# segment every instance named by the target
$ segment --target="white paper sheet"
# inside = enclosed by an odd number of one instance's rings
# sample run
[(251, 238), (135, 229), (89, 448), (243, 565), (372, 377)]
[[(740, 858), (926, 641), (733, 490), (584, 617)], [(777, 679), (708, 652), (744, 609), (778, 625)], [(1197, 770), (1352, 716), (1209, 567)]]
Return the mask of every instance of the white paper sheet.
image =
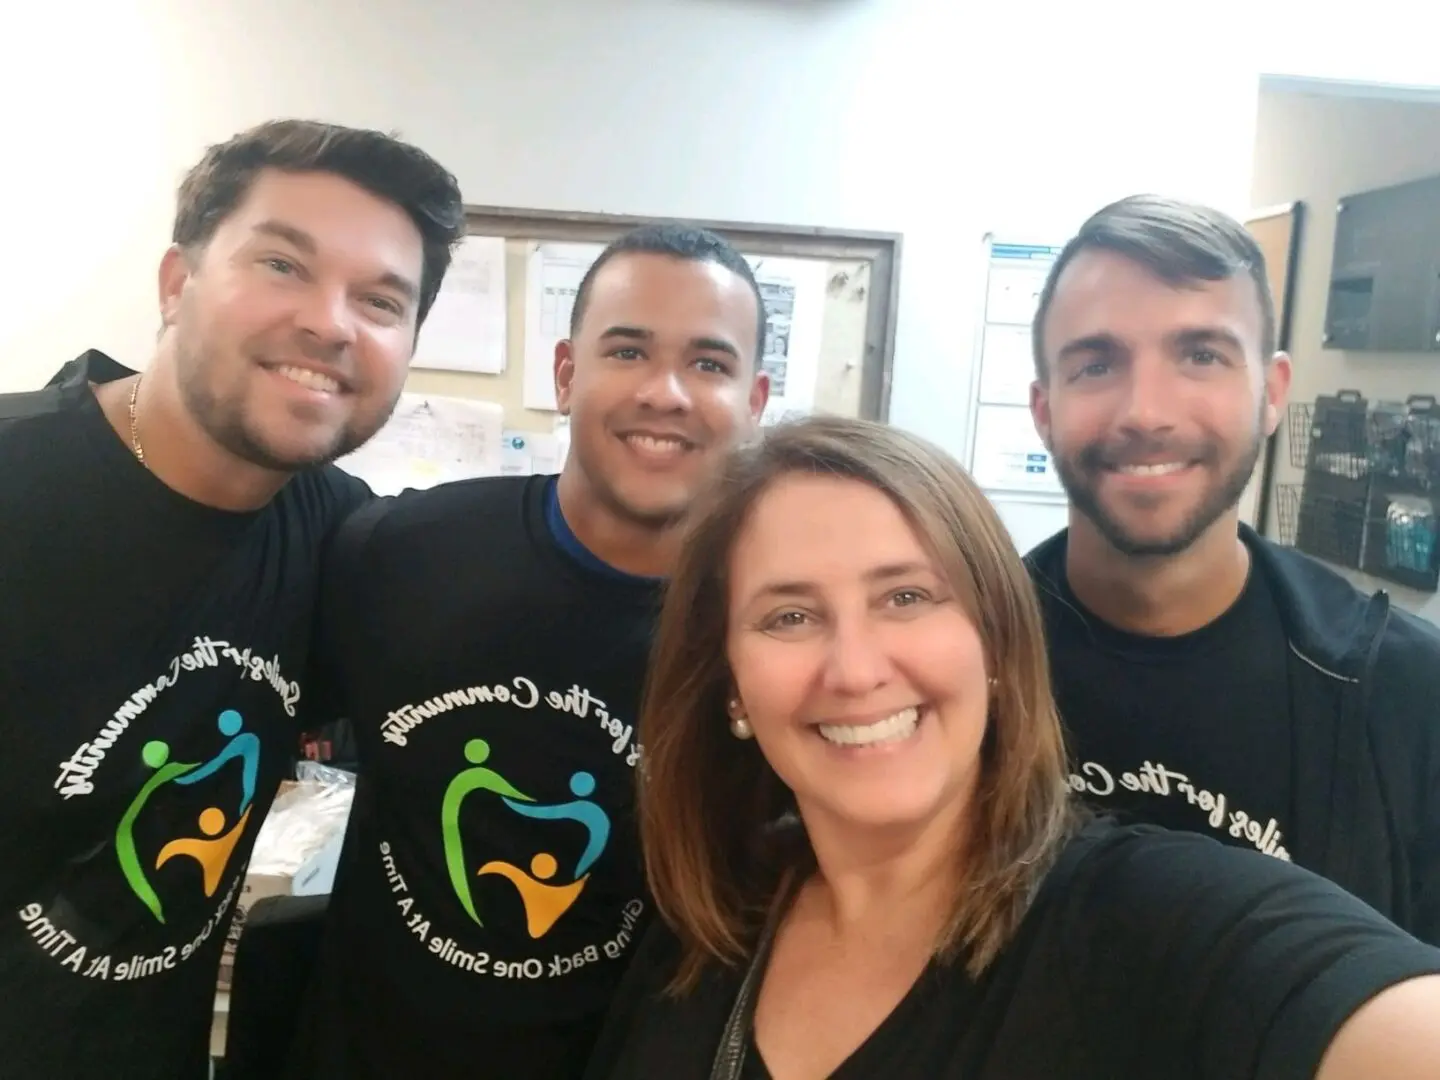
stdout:
[(533, 471), (532, 454), (529, 444), (529, 433), (505, 430), (502, 435), (501, 475), (530, 475)]
[(1048, 270), (1048, 263), (1031, 264), (1019, 263), (1013, 266), (992, 266), (989, 275), (985, 317), (987, 323), (1009, 323), (1029, 327), (1033, 320)]
[(539, 243), (530, 257), (527, 268), (526, 323), (523, 389), (523, 404), (528, 409), (553, 410), (557, 407), (554, 382), (554, 351), (556, 343), (569, 335), (569, 324), (577, 289), (587, 270), (604, 248), (601, 244)]
[(1030, 411), (1025, 407), (1002, 405), (981, 405), (977, 413), (972, 474), (976, 482), (986, 490), (1056, 494), (1063, 493), (1051, 457), (1035, 430)]
[(973, 436), (969, 466), (976, 481), (984, 490), (1023, 495), (1063, 496), (1052, 458), (1035, 432), (1029, 406), (1030, 389), (1034, 376), (1030, 328), (1049, 271), (1061, 247), (1027, 242), (1001, 242), (987, 236), (987, 264), (983, 296), (982, 331), (974, 358), (975, 384), (969, 405)]
[(765, 353), (760, 366), (770, 377), (770, 397), (761, 424), (773, 424), (784, 419), (805, 415), (813, 411), (819, 374), (825, 298), (828, 270), (824, 261), (746, 256), (754, 271), (765, 302), (767, 328)]
[(458, 247), (435, 303), (421, 329), (412, 367), (498, 374), (506, 368), (506, 303), (505, 242), (502, 237), (468, 236)]
[(560, 472), (565, 466), (571, 446), (571, 430), (568, 416), (561, 416), (556, 418), (553, 432), (555, 440), (555, 461), (553, 471)]
[(450, 397), (404, 394), (386, 426), (367, 444), (336, 463), (367, 482), (378, 495), (392, 495), (408, 488), (423, 488), (454, 480), (501, 474), (502, 466), (503, 407), (494, 402)]
[(559, 472), (559, 442), (553, 433), (506, 430), (503, 434), (501, 474), (508, 475), (552, 474)]
[(1028, 406), (1031, 385), (1035, 377), (1030, 327), (991, 323), (985, 327), (980, 358), (981, 369), (979, 391), (979, 399), (982, 404), (995, 404)]

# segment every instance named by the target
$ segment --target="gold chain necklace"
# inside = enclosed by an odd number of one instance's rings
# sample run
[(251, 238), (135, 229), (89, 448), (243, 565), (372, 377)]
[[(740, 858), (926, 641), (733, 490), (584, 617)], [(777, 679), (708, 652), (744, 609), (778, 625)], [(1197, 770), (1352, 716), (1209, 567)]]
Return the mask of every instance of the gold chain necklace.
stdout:
[(132, 388), (129, 398), (129, 420), (132, 452), (141, 465), (145, 465), (145, 453), (139, 437), (137, 419), (137, 407), (138, 391), (142, 376), (137, 376)]

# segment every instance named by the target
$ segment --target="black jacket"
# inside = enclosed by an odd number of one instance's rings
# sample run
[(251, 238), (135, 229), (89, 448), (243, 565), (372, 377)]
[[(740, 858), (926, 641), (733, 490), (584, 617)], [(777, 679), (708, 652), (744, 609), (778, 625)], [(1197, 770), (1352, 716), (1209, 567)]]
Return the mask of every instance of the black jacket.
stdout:
[[(1392, 606), (1384, 590), (1369, 597), (1321, 563), (1263, 539), (1242, 524), (1241, 533), (1278, 602), (1288, 638), (1294, 786), (1288, 848), (1294, 862), (1331, 879), (1428, 943), (1440, 945), (1440, 629)], [(1060, 614), (1060, 600), (1042, 567), (1063, 566), (1067, 531), (1063, 530), (1025, 556), (1049, 627)]]

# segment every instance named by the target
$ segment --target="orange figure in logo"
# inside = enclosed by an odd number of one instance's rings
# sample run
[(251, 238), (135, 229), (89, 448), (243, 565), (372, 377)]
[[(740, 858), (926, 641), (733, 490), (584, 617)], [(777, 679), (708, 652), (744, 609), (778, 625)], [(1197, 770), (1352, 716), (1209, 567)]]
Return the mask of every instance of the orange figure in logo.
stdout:
[(243, 831), (251, 811), (249, 807), (227, 833), (220, 835), (225, 825), (225, 813), (218, 808), (212, 806), (201, 813), (198, 822), (201, 832), (211, 839), (195, 838), (182, 838), (170, 841), (160, 851), (155, 865), (157, 869), (173, 856), (184, 855), (194, 859), (202, 867), (204, 892), (207, 897), (213, 896), (225, 867)]
[(494, 874), (502, 876), (511, 881), (520, 895), (526, 911), (528, 931), (533, 940), (542, 937), (573, 904), (583, 890), (588, 875), (568, 885), (563, 886), (547, 884), (559, 867), (554, 855), (542, 852), (534, 856), (530, 865), (530, 874), (511, 864), (500, 861), (489, 862), (480, 868), (476, 875)]

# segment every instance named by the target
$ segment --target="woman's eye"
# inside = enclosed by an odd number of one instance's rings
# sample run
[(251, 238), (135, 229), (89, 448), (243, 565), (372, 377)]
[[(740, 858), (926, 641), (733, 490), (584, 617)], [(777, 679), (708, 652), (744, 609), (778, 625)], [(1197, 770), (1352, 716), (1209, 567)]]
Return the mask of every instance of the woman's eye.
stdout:
[(794, 611), (788, 611), (772, 616), (765, 624), (765, 629), (785, 629), (801, 627), (806, 624), (808, 617), (804, 612)]

